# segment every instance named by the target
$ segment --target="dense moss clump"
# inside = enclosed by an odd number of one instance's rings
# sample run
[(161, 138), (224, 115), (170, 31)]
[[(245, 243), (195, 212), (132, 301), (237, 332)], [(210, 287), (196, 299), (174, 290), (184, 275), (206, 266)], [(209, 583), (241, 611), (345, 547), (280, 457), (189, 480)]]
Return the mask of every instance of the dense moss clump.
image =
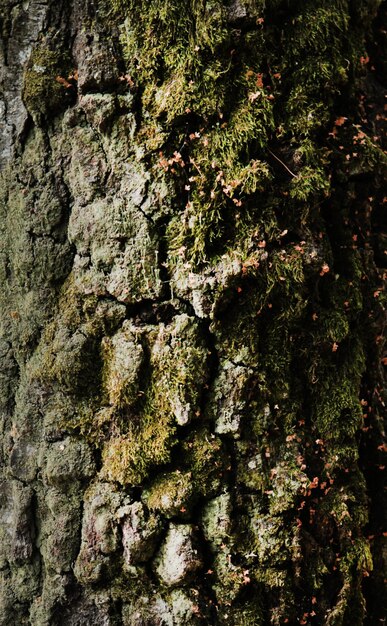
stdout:
[[(167, 3), (161, 0), (149, 6), (126, 0), (114, 4), (118, 15), (127, 17), (122, 25), (122, 42), (134, 85), (142, 91), (143, 121), (140, 136), (158, 156), (154, 163), (173, 176), (186, 206), (171, 222), (168, 229), (171, 249), (196, 262), (202, 262), (220, 250), (235, 230), (243, 240), (249, 225), (268, 227), (262, 210), (274, 200), (263, 196), (262, 192), (286, 196), (284, 202), (289, 210), (297, 204), (302, 216), (311, 203), (316, 203), (330, 192), (330, 151), (319, 142), (319, 132), (330, 123), (334, 99), (352, 83), (364, 50), (364, 28), (359, 25), (347, 1), (324, 3), (293, 3), (283, 25), (279, 23), (285, 14), (274, 3), (236, 2), (228, 6), (221, 2)], [(273, 164), (278, 166), (288, 180), (278, 190), (278, 180), (273, 180)], [(243, 17), (249, 26), (246, 30), (239, 28)], [(284, 146), (289, 154), (281, 154)]]
[(40, 115), (56, 115), (75, 102), (76, 92), (77, 73), (74, 69), (69, 52), (55, 49), (51, 40), (43, 38), (39, 45), (35, 47), (31, 56), (24, 74), (23, 99), (28, 109), (33, 116)]

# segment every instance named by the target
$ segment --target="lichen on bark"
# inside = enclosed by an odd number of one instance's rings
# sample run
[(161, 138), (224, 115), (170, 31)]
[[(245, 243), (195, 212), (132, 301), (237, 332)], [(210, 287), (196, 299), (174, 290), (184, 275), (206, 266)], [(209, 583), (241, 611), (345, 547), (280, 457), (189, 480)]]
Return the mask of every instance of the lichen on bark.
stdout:
[(35, 626), (89, 624), (119, 626), (247, 625), (370, 626), (384, 618), (380, 601), (384, 577), (381, 485), (383, 445), (381, 356), (384, 304), (381, 219), (385, 157), (382, 138), (386, 7), (377, 0), (282, 1), (264, 0), (94, 0), (25, 3), (9, 1), (2, 2), (1, 96), (0, 277), (1, 440), (0, 463), (0, 623)]

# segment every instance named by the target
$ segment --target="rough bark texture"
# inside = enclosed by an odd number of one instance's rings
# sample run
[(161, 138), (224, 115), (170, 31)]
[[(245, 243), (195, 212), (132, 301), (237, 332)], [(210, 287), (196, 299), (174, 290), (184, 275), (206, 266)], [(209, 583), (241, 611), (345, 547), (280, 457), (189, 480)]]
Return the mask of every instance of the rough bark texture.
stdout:
[(186, 626), (199, 624), (369, 626), (384, 624), (383, 589), (386, 553), (383, 549), (383, 426), (382, 373), (383, 289), (382, 184), (385, 159), (381, 145), (386, 67), (386, 3), (370, 0), (1, 0), (0, 201), (0, 424), (0, 624), (5, 625)]

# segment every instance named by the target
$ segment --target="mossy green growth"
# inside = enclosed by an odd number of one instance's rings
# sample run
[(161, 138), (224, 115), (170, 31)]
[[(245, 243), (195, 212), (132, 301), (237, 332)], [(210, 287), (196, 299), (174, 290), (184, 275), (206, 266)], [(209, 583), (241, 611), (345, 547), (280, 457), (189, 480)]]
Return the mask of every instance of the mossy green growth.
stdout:
[(356, 626), (362, 626), (365, 614), (365, 601), (362, 591), (362, 581), (364, 574), (369, 574), (373, 568), (372, 555), (367, 541), (361, 538), (350, 541), (351, 545), (341, 557), (339, 561), (339, 569), (342, 580), (342, 586), (338, 596), (336, 604), (327, 619), (327, 626), (343, 626), (350, 623)]
[[(230, 230), (230, 218), (233, 222), (244, 197), (248, 197), (263, 189), (271, 177), (267, 163), (258, 158), (251, 149), (251, 143), (262, 148), (267, 144), (268, 136), (274, 129), (273, 108), (269, 93), (262, 83), (262, 54), (264, 40), (261, 31), (244, 34), (242, 43), (235, 32), (229, 28), (227, 7), (218, 0), (207, 2), (203, 0), (192, 2), (156, 0), (151, 2), (124, 0), (113, 3), (118, 13), (127, 15), (122, 27), (122, 41), (131, 75), (142, 91), (142, 102), (144, 109), (143, 123), (139, 136), (144, 143), (150, 140), (153, 151), (158, 147), (160, 154), (154, 165), (169, 171), (176, 182), (177, 187), (187, 198), (185, 212), (171, 221), (168, 231), (171, 252), (177, 255), (182, 246), (186, 246), (190, 258), (197, 262), (205, 261), (217, 241)], [(257, 15), (264, 6), (253, 7)]]
[(175, 429), (164, 415), (161, 419), (154, 416), (145, 416), (137, 426), (131, 425), (128, 433), (112, 438), (106, 442), (103, 448), (102, 457), (103, 466), (101, 472), (101, 478), (110, 481), (134, 486), (140, 485), (148, 475), (152, 466), (165, 464), (170, 460), (171, 448), (176, 443), (174, 435)]
[(148, 403), (154, 414), (169, 413), (171, 420), (182, 426), (200, 416), (200, 406), (203, 388), (207, 381), (209, 373), (207, 345), (201, 329), (195, 318), (183, 314), (175, 317), (172, 323), (167, 326), (161, 325), (152, 348), (151, 362), (154, 372), (154, 381), (153, 386), (148, 395)]
[(362, 411), (358, 396), (358, 385), (355, 386), (352, 381), (342, 379), (340, 384), (336, 378), (335, 384), (326, 389), (326, 396), (321, 392), (321, 401), (319, 402), (316, 416), (317, 420), (316, 425), (324, 438), (339, 440), (346, 436), (353, 437), (356, 432), (359, 428), (361, 423)]
[(181, 445), (182, 458), (184, 462), (184, 466), (192, 473), (192, 479), (195, 485), (195, 494), (202, 495), (207, 498), (215, 496), (221, 485), (227, 472), (227, 468), (229, 459), (226, 451), (220, 439), (214, 435), (207, 429), (203, 427), (188, 437)]
[[(175, 183), (179, 206), (167, 229), (170, 259), (173, 265), (188, 261), (200, 266), (225, 251), (238, 239), (242, 242), (248, 223), (259, 223), (261, 213), (272, 203), (274, 160), (288, 180), (281, 185), (288, 207), (288, 222), (303, 220), (330, 192), (330, 152), (321, 146), (320, 133), (328, 131), (334, 99), (353, 82), (353, 70), (360, 74), (359, 62), (364, 46), (364, 33), (354, 15), (363, 11), (344, 0), (293, 3), (285, 22), (278, 21), (278, 2), (252, 2), (224, 3), (219, 0), (197, 0), (193, 2), (157, 0), (110, 0), (117, 20), (121, 20), (121, 37), (130, 75), (141, 96), (143, 117), (137, 138), (154, 154), (153, 167), (166, 170)], [(280, 158), (283, 141), (290, 147), (291, 164), (288, 157)], [(243, 15), (250, 28), (239, 30), (239, 19)], [(277, 198), (280, 191), (277, 185), (274, 191)], [(376, 5), (370, 2), (371, 14)]]
[(321, 167), (313, 167), (306, 165), (300, 171), (295, 178), (292, 179), (290, 189), (290, 196), (293, 200), (306, 201), (312, 197), (320, 194), (329, 195), (330, 183), (326, 173)]
[(347, 0), (334, 0), (327, 2), (322, 0), (312, 3), (300, 3), (293, 20), (287, 25), (285, 54), (280, 63), (280, 68), (284, 67), (283, 80), (291, 79), (292, 87), (285, 106), (287, 126), (295, 135), (312, 136), (324, 125), (328, 122), (333, 98), (346, 83), (349, 76), (349, 63), (344, 61), (354, 55), (354, 49), (348, 49), (351, 39), (350, 30), (350, 12)]
[(167, 517), (184, 516), (189, 513), (195, 498), (194, 485), (191, 472), (182, 472), (176, 469), (176, 471), (168, 473), (162, 475), (145, 490), (143, 496), (147, 505), (150, 510), (158, 511)]
[(231, 621), (228, 619), (228, 623), (234, 626), (264, 626), (265, 622), (265, 618), (263, 614), (262, 609), (257, 600), (248, 602), (243, 604), (243, 608), (241, 607), (234, 608), (232, 612)]
[[(122, 404), (123, 413), (119, 423), (119, 432), (104, 443), (102, 455), (103, 464), (101, 475), (105, 479), (138, 486), (148, 476), (152, 467), (169, 463), (172, 451), (177, 442), (177, 428), (191, 420), (200, 418), (200, 403), (202, 391), (208, 377), (207, 348), (198, 323), (187, 315), (179, 315), (168, 326), (160, 325), (158, 330), (151, 328), (148, 336), (150, 356), (149, 371), (149, 382), (145, 385), (142, 399), (136, 408)], [(184, 448), (184, 471), (164, 476), (161, 485), (149, 489), (151, 501), (155, 507), (160, 489), (175, 492), (184, 486), (178, 484), (183, 480), (188, 501), (194, 496), (214, 493), (220, 484), (226, 461), (223, 457), (221, 443), (207, 431), (202, 429), (182, 444)], [(164, 506), (160, 500), (160, 509)]]
[[(337, 526), (350, 531), (355, 528), (364, 527), (368, 521), (367, 498), (365, 494), (365, 480), (357, 465), (354, 465), (349, 474), (350, 481), (349, 485), (342, 485), (339, 477), (336, 482), (332, 483), (332, 487), (320, 502), (318, 506), (318, 515), (326, 518), (332, 518)], [(328, 463), (328, 474), (332, 467)]]
[(90, 369), (90, 362), (98, 363), (98, 348), (95, 334), (85, 333), (81, 328), (84, 321), (84, 308), (92, 303), (95, 308), (97, 299), (92, 296), (85, 302), (72, 283), (71, 279), (68, 279), (63, 288), (58, 307), (59, 312), (55, 319), (45, 328), (38, 353), (34, 357), (36, 364), (33, 370), (33, 376), (64, 386), (68, 390), (79, 390), (87, 388), (92, 382), (92, 378), (97, 383), (96, 368)]
[[(150, 327), (147, 338), (150, 357), (149, 364), (149, 381), (144, 380), (144, 388), (134, 395), (141, 398), (137, 407), (130, 406), (133, 401), (132, 394), (129, 399), (119, 393), (116, 399), (116, 389), (110, 399), (116, 402), (115, 409), (121, 408), (123, 412), (120, 421), (118, 436), (114, 436), (104, 444), (102, 474), (105, 478), (125, 484), (140, 484), (150, 472), (151, 467), (164, 464), (170, 461), (172, 448), (177, 442), (176, 432), (177, 428), (200, 416), (200, 404), (202, 391), (208, 376), (208, 356), (205, 342), (199, 326), (195, 320), (187, 315), (178, 315), (169, 325), (160, 324), (158, 328)], [(133, 378), (137, 387), (138, 371)], [(117, 343), (117, 336), (111, 340)], [(130, 384), (131, 394), (134, 388)], [(107, 372), (111, 372), (111, 365)]]
[(86, 296), (78, 291), (71, 274), (62, 286), (55, 317), (44, 329), (38, 350), (34, 354), (31, 364), (31, 378), (47, 381), (55, 388), (62, 387), (82, 403), (87, 398), (92, 398), (92, 404), (96, 404), (100, 397), (102, 364), (100, 343), (103, 335), (111, 333), (116, 326), (120, 324), (125, 314), (125, 307), (117, 303), (99, 302), (98, 297), (94, 295)]
[(22, 96), (27, 108), (32, 114), (53, 115), (57, 114), (71, 104), (76, 91), (71, 60), (68, 54), (63, 54), (59, 51), (51, 48), (48, 43), (42, 40), (33, 51), (25, 70)]
[(355, 436), (360, 427), (363, 413), (359, 398), (359, 388), (362, 375), (365, 369), (365, 359), (364, 348), (359, 337), (352, 336), (351, 341), (347, 340), (347, 344), (344, 349), (344, 353), (341, 357), (342, 361), (330, 367), (327, 363), (317, 373), (317, 381), (314, 393), (314, 400), (313, 413), (317, 431), (333, 445), (337, 454), (341, 444), (357, 448)]
[(176, 423), (169, 404), (164, 398), (165, 388), (161, 391), (157, 382), (157, 372), (153, 383), (157, 389), (152, 386), (152, 378), (150, 388), (145, 398), (145, 405), (138, 409), (138, 414), (130, 416), (126, 424), (122, 423), (123, 432), (117, 436), (112, 437), (106, 441), (103, 447), (102, 457), (103, 465), (101, 472), (102, 478), (123, 484), (138, 485), (148, 476), (152, 467), (170, 462), (172, 448), (176, 443)]

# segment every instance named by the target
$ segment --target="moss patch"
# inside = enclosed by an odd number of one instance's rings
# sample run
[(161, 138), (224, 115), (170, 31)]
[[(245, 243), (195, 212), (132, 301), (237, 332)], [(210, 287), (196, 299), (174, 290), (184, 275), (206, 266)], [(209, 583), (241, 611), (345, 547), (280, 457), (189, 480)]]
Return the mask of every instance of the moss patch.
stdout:
[(49, 41), (42, 40), (33, 51), (24, 74), (23, 99), (28, 109), (32, 114), (57, 115), (74, 102), (76, 94), (76, 74), (69, 55), (53, 49)]

